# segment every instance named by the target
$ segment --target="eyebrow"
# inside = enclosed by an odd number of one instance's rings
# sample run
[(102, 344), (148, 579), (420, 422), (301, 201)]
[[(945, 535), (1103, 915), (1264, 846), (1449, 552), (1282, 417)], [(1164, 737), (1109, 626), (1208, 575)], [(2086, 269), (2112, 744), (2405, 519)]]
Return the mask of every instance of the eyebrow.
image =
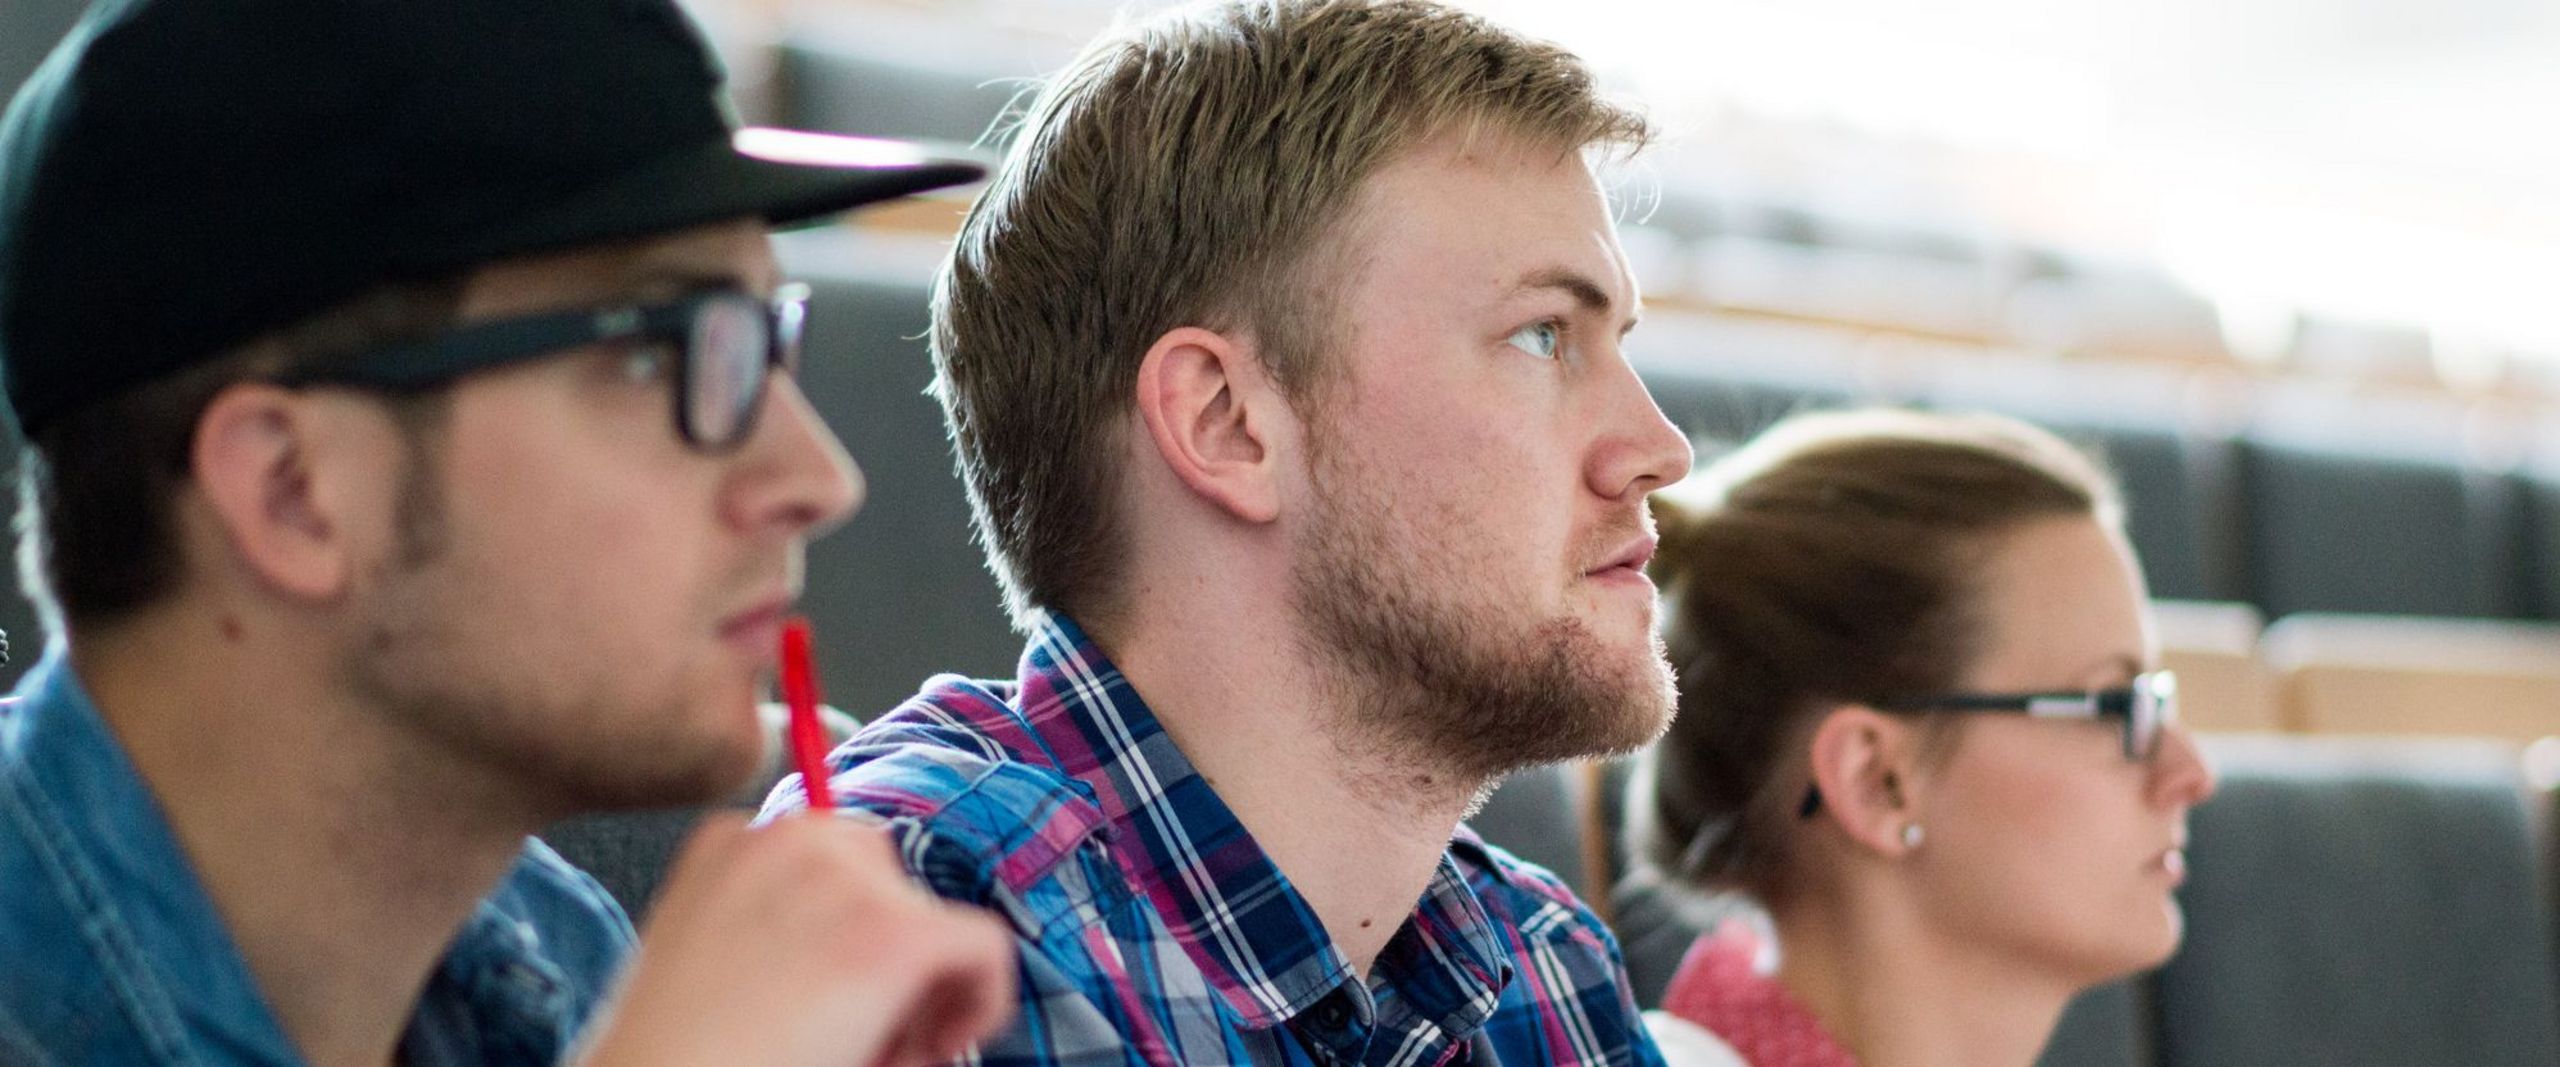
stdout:
[[(1529, 274), (1513, 287), (1515, 293), (1536, 290), (1559, 290), (1570, 296), (1581, 309), (1607, 316), (1616, 306), (1608, 291), (1591, 278), (1570, 268), (1550, 267)], [(1642, 317), (1642, 306), (1640, 302), (1629, 309), (1618, 330), (1622, 336), (1636, 326)]]

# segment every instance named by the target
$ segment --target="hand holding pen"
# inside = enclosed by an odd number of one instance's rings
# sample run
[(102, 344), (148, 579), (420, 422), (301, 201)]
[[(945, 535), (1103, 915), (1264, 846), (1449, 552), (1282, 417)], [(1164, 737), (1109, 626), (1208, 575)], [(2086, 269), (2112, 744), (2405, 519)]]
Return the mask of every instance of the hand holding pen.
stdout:
[(736, 812), (709, 816), (676, 860), (643, 930), (641, 951), (579, 1063), (586, 1067), (733, 1062), (785, 1065), (914, 1067), (950, 1061), (1006, 1021), (1014, 1001), (1015, 953), (1011, 932), (991, 914), (935, 898), (910, 879), (887, 832), (864, 821), (835, 817), (807, 622), (793, 618), (783, 630), (780, 682), (790, 714), (787, 736), (811, 809), (751, 830)]

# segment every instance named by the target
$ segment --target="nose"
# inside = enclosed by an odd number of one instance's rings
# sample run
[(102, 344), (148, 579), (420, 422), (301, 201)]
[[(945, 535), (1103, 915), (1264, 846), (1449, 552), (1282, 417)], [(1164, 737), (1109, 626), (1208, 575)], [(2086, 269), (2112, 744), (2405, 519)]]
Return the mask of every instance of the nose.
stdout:
[(823, 422), (791, 376), (777, 373), (772, 378), (752, 433), (738, 453), (728, 503), (732, 523), (749, 530), (776, 530), (792, 536), (815, 536), (843, 523), (861, 505), (865, 488), (861, 473), (839, 440)]
[(2191, 731), (2183, 725), (2171, 725), (2164, 729), (2153, 770), (2153, 793), (2161, 802), (2186, 807), (2200, 804), (2211, 797), (2218, 788), (2218, 778)]
[(1600, 422), (1602, 432), (1586, 475), (1593, 491), (1606, 499), (1637, 498), (1686, 477), (1694, 459), (1690, 441), (1663, 413), (1632, 366), (1621, 357), (1611, 359), (1605, 405)]

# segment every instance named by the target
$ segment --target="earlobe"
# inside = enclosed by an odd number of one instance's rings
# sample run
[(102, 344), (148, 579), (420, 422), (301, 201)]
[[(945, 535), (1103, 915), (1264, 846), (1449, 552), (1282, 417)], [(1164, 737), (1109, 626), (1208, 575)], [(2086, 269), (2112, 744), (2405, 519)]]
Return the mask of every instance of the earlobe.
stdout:
[(217, 394), (198, 420), (193, 441), (191, 471), (226, 545), (245, 572), (276, 593), (299, 599), (331, 599), (343, 592), (353, 572), (337, 500), (332, 499), (312, 463), (313, 418), (304, 397), (277, 386), (256, 383), (232, 386)]
[(1921, 835), (1913, 832), (1921, 823), (1910, 765), (1915, 738), (1907, 723), (1862, 705), (1846, 705), (1832, 710), (1816, 728), (1810, 747), (1811, 773), (1821, 797), (1821, 815), (1842, 834), (1866, 850), (1890, 857), (1904, 856), (1919, 848)]
[(1278, 497), (1271, 474), (1270, 405), (1281, 401), (1252, 350), (1226, 335), (1194, 326), (1170, 330), (1149, 349), (1139, 369), (1134, 400), (1155, 452), (1185, 486), (1239, 520), (1256, 524), (1272, 522), (1278, 516)]

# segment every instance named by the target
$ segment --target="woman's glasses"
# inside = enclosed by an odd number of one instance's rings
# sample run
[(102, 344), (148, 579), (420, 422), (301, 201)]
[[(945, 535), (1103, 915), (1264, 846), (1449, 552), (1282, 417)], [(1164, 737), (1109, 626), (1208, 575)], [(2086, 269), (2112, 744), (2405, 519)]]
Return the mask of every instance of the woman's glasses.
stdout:
[(1877, 703), (1880, 710), (1904, 712), (2012, 712), (2041, 718), (2118, 719), (2121, 725), (2125, 758), (2135, 761), (2149, 760), (2157, 750), (2166, 727), (2179, 721), (2175, 673), (2164, 669), (2137, 674), (2126, 686), (2088, 691), (2003, 694), (1958, 693)]
[[(2165, 669), (2136, 674), (2126, 686), (2094, 690), (1995, 694), (1959, 693), (1881, 701), (1873, 705), (1880, 710), (1908, 713), (1944, 712), (2017, 713), (2041, 718), (2118, 719), (2121, 728), (2123, 754), (2128, 761), (2144, 762), (2156, 755), (2167, 727), (2179, 721), (2176, 680), (2173, 672)], [(1810, 789), (1797, 814), (1809, 818), (1821, 805), (1819, 789)]]

